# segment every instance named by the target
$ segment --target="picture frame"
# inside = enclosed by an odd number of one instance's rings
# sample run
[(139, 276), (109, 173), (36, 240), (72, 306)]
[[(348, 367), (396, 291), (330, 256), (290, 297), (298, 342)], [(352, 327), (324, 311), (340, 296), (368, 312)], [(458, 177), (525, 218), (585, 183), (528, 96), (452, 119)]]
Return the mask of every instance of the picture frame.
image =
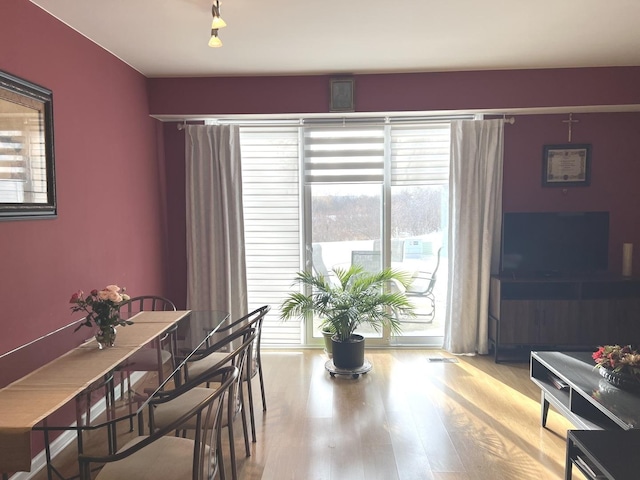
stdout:
[(354, 112), (354, 78), (332, 78), (330, 81), (330, 112)]
[(57, 216), (57, 208), (55, 176), (53, 113), (53, 94), (50, 90), (0, 70), (0, 220), (31, 218), (49, 218)]
[(542, 187), (550, 187), (589, 186), (591, 181), (591, 144), (558, 144), (556, 145), (544, 145), (543, 151)]

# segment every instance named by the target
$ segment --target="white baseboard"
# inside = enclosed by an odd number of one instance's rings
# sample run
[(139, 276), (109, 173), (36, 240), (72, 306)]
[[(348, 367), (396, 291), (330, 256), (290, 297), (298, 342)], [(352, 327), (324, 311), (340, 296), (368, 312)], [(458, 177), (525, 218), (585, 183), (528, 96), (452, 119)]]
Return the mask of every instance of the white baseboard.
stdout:
[[(19, 472), (10, 477), (10, 480), (29, 480), (41, 470), (46, 468), (46, 455), (45, 450), (41, 450), (32, 460), (31, 468), (30, 472)], [(76, 435), (75, 431), (65, 431), (50, 444), (51, 456), (53, 459), (70, 444), (76, 441)], [(104, 398), (91, 407), (91, 415), (93, 419), (106, 411), (106, 403)], [(143, 378), (145, 374), (144, 372), (135, 372), (131, 374), (132, 385)], [(120, 384), (115, 389), (115, 396), (117, 400), (121, 398)], [(75, 428), (77, 424), (75, 421), (69, 428)]]

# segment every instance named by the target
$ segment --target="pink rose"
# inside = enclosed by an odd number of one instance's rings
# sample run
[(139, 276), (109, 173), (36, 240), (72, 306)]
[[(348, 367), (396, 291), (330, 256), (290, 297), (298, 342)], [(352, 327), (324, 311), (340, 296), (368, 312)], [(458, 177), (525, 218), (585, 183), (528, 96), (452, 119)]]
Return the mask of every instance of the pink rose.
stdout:
[(122, 297), (117, 291), (111, 290), (112, 291), (108, 291), (108, 300), (109, 300), (115, 303), (119, 303), (122, 301)]
[(98, 292), (97, 291), (97, 296), (99, 299), (100, 300), (106, 300), (108, 299), (111, 292), (108, 290), (105, 289)]
[(77, 303), (80, 298), (81, 298), (83, 294), (84, 293), (80, 290), (73, 294), (69, 302), (70, 303)]
[(121, 290), (119, 286), (115, 285), (109, 285), (104, 289), (106, 290), (114, 292), (118, 292)]

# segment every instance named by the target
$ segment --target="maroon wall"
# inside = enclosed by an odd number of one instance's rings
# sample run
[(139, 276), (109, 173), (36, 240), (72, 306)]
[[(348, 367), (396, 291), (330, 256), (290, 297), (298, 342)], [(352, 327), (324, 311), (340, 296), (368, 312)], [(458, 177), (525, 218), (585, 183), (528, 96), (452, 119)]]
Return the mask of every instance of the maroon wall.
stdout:
[(78, 288), (86, 291), (114, 283), (127, 287), (130, 294), (165, 293), (164, 243), (156, 136), (157, 122), (149, 117), (146, 78), (27, 0), (2, 0), (0, 7), (0, 69), (52, 90), (54, 102), (55, 152), (59, 214), (56, 219), (40, 220), (0, 221), (0, 250), (2, 257), (0, 276), (0, 294), (2, 299), (0, 349), (1, 354), (77, 318), (70, 313), (68, 299)]
[(186, 195), (185, 184), (186, 180), (185, 167), (185, 152), (184, 131), (178, 130), (175, 123), (166, 123), (163, 125), (165, 144), (165, 157), (167, 177), (171, 179), (167, 184), (167, 212), (168, 222), (167, 243), (170, 253), (168, 267), (170, 274), (168, 280), (168, 287), (171, 297), (179, 308), (186, 308), (187, 289), (186, 240)]
[[(572, 143), (592, 144), (591, 185), (586, 187), (556, 188), (542, 187), (542, 149), (544, 144), (561, 144), (567, 142), (567, 115), (543, 115), (517, 116), (515, 125), (505, 125), (505, 137), (503, 203), (504, 211), (610, 211), (610, 239), (609, 272), (620, 275), (622, 268), (622, 243), (632, 242), (640, 250), (640, 214), (636, 206), (640, 197), (637, 183), (640, 176), (640, 164), (634, 143), (640, 132), (640, 113), (592, 113), (572, 116), (580, 122), (573, 125)], [(640, 256), (637, 249), (634, 258), (634, 272), (640, 272)]]
[[(355, 75), (354, 102), (356, 111), (363, 112), (452, 110), (463, 109), (499, 109), (511, 107), (543, 107), (552, 106), (640, 104), (640, 67), (542, 70), (427, 73), (364, 75)], [(149, 83), (150, 109), (152, 114), (174, 114), (178, 115), (199, 114), (248, 114), (319, 113), (329, 112), (329, 76), (287, 76), (280, 77), (161, 78), (151, 79)]]
[[(640, 248), (640, 225), (635, 205), (639, 197), (635, 184), (640, 175), (640, 164), (637, 160), (636, 139), (640, 130), (640, 113), (576, 113), (573, 118), (580, 121), (573, 126), (573, 142), (592, 144), (592, 186), (563, 189), (541, 187), (543, 145), (567, 143), (566, 115), (516, 115), (515, 125), (505, 125), (504, 211), (552, 211), (607, 210), (611, 212), (610, 253), (610, 272), (621, 273), (621, 243), (632, 242)], [(636, 67), (607, 68), (361, 75), (355, 76), (355, 104), (357, 112), (412, 111), (428, 111), (640, 104), (640, 68)], [(190, 115), (327, 113), (329, 103), (329, 76), (291, 76), (287, 77), (161, 78), (149, 79), (150, 111), (157, 115)], [(184, 262), (184, 189), (173, 185), (175, 195), (170, 197), (170, 234), (181, 258), (172, 257), (172, 293), (178, 302), (183, 302), (186, 273)], [(165, 143), (168, 174), (173, 181), (184, 182), (184, 138), (172, 122), (165, 126)], [(634, 272), (640, 270), (640, 255), (636, 254)]]

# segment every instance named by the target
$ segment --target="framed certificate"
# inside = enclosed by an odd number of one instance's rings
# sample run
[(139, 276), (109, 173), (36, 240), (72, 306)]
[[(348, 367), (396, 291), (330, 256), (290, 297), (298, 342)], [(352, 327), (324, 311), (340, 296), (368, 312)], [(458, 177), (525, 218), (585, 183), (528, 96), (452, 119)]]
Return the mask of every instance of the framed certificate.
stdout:
[(587, 144), (563, 144), (561, 145), (545, 145), (543, 151), (543, 161), (542, 186), (551, 187), (584, 186), (590, 185), (591, 155), (591, 145)]

